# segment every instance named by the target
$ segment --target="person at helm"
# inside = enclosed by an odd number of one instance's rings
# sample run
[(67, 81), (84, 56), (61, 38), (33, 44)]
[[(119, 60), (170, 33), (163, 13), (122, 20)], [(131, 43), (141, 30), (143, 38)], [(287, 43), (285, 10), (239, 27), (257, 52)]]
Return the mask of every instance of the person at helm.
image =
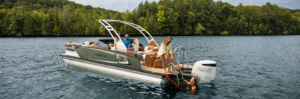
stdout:
[(129, 38), (129, 35), (127, 33), (125, 36), (125, 39), (123, 39), (123, 43), (125, 44), (126, 48), (129, 48), (131, 46), (129, 45), (133, 43), (134, 45), (135, 43), (135, 38)]

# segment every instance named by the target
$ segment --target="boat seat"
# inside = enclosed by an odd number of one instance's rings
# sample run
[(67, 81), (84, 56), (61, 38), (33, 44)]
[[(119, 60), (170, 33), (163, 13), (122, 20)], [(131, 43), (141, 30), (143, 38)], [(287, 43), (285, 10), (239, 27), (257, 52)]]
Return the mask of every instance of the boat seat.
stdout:
[(149, 45), (150, 46), (158, 47), (158, 46), (155, 42), (154, 40), (150, 40)]
[(143, 57), (142, 58), (145, 60), (146, 54), (145, 54), (141, 56)]
[(147, 47), (148, 49), (146, 50), (152, 50), (154, 46), (149, 46)]
[(159, 47), (155, 47), (151, 50), (156, 51), (160, 50), (159, 49)]
[(147, 67), (153, 67), (157, 65), (158, 64), (154, 64), (154, 61), (158, 59), (159, 60), (161, 60), (157, 58), (157, 54), (159, 49), (159, 47), (154, 47), (156, 48), (152, 48), (152, 49), (147, 51), (145, 55), (143, 55), (143, 57), (145, 61)]
[[(147, 53), (151, 52), (152, 51), (158, 51), (160, 47), (147, 46), (144, 48), (144, 52)], [(143, 55), (143, 59), (145, 59), (145, 55)]]
[(153, 50), (148, 50), (148, 46), (145, 46), (144, 48), (144, 52), (147, 53), (143, 55), (143, 59), (145, 60), (146, 54), (152, 51)]
[(148, 53), (147, 53), (145, 57), (145, 62), (147, 67), (152, 67), (154, 59), (155, 59), (156, 53), (152, 51)]

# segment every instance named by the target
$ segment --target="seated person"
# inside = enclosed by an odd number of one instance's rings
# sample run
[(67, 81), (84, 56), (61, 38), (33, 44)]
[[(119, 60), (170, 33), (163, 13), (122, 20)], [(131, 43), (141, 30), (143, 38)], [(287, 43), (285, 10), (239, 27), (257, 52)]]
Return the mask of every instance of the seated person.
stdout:
[(131, 43), (135, 44), (135, 39), (133, 38), (129, 38), (129, 35), (127, 33), (125, 36), (125, 39), (123, 39), (123, 43), (124, 43), (127, 49), (128, 49)]
[[(113, 46), (116, 50), (117, 48), (116, 43), (117, 42), (121, 39), (119, 39), (120, 35), (120, 33), (121, 32), (117, 31), (117, 35), (114, 35), (114, 39), (117, 41), (113, 43), (115, 44)], [(119, 36), (119, 37), (118, 38), (118, 36)]]
[(117, 35), (114, 35), (114, 39), (117, 41), (113, 43), (115, 44), (114, 45), (115, 49), (117, 49), (116, 42), (118, 42), (119, 41), (119, 37), (118, 39)]
[(97, 41), (97, 42), (92, 45), (94, 45), (104, 48), (110, 49), (109, 48), (109, 46), (101, 41)]

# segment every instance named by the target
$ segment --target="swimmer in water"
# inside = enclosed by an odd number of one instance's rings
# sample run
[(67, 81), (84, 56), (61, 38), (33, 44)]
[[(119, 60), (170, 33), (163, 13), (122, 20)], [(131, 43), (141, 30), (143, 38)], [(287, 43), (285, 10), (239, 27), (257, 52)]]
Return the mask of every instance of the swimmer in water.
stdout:
[(194, 92), (195, 91), (198, 89), (197, 83), (197, 79), (194, 77), (193, 76), (190, 80), (190, 82), (189, 82), (185, 80), (183, 80), (183, 82), (190, 85), (191, 86), (186, 88), (188, 89), (189, 89), (189, 90)]

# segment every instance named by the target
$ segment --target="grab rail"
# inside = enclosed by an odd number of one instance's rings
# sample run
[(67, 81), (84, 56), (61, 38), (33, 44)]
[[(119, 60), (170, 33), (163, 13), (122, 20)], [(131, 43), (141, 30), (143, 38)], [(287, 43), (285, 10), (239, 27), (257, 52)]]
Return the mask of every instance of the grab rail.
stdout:
[[(186, 60), (187, 65), (187, 69), (189, 67), (188, 62), (188, 60), (187, 56), (185, 52), (185, 48), (182, 46), (178, 46), (180, 47), (176, 47), (173, 54), (174, 56), (177, 49), (182, 49), (183, 50), (182, 63), (182, 67), (184, 67), (184, 59), (186, 59), (187, 61)], [(174, 63), (174, 59), (172, 62)], [(178, 58), (177, 61), (178, 63)]]

